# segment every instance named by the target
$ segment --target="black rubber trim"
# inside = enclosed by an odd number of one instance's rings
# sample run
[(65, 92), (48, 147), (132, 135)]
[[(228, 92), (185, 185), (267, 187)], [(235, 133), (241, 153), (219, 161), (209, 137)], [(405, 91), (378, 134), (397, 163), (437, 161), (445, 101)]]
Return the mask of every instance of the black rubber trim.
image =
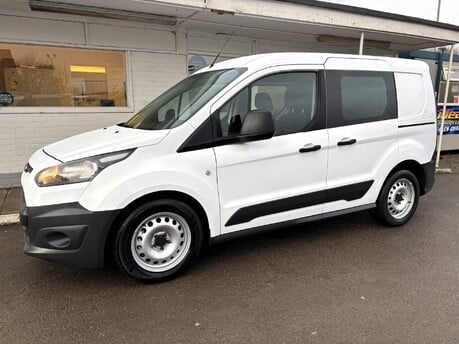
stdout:
[(373, 181), (367, 181), (358, 183), (330, 189), (310, 193), (286, 198), (258, 204), (238, 209), (228, 220), (224, 226), (230, 226), (248, 222), (256, 218), (273, 214), (287, 211), (340, 200), (352, 201), (363, 197), (373, 183)]
[(210, 238), (210, 244), (214, 244), (242, 237), (253, 235), (270, 231), (289, 226), (292, 226), (320, 220), (334, 217), (366, 210), (373, 209), (377, 206), (373, 203), (369, 204), (350, 208), (331, 212), (317, 215), (309, 216), (297, 219), (276, 223), (242, 230), (221, 235), (216, 237)]
[(399, 125), (398, 128), (402, 128), (418, 126), (429, 125), (437, 124), (436, 123), (435, 121), (430, 121), (432, 122), (427, 122), (412, 124), (403, 125)]

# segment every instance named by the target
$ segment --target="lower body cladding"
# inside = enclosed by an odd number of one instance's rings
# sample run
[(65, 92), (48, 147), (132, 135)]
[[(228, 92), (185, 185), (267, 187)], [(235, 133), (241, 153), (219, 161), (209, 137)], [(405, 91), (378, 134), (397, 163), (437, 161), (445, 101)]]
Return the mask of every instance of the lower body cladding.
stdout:
[(434, 158), (435, 158), (436, 153), (435, 151), (431, 161), (427, 163), (421, 165), (424, 173), (424, 186), (421, 190), (421, 195), (423, 195), (429, 192), (433, 187), (435, 179), (435, 162)]
[(52, 261), (63, 263), (79, 267), (98, 268), (104, 266), (105, 256), (105, 242), (110, 228), (119, 211), (90, 212), (77, 203), (71, 203), (38, 207), (26, 207), (23, 199), (21, 200), (20, 219), (25, 235), (24, 252), (29, 255)]

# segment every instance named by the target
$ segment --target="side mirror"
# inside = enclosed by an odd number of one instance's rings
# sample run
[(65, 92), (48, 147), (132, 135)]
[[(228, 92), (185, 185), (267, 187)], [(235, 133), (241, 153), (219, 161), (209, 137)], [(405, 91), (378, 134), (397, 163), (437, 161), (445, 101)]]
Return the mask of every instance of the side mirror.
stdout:
[(243, 122), (240, 132), (239, 141), (244, 142), (260, 140), (271, 138), (274, 134), (275, 130), (274, 124), (271, 112), (267, 111), (250, 111), (246, 116)]

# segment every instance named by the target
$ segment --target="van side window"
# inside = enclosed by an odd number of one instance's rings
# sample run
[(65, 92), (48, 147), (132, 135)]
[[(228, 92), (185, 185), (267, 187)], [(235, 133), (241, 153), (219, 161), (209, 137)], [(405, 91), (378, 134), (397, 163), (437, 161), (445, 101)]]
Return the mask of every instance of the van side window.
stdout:
[(250, 111), (268, 111), (272, 114), (276, 129), (275, 134), (276, 136), (305, 131), (314, 123), (317, 116), (317, 77), (315, 72), (286, 72), (263, 77), (241, 91), (224, 105), (219, 109), (217, 117), (217, 137), (224, 137), (235, 136), (239, 134), (246, 115)]
[(225, 104), (219, 111), (219, 115), (218, 117), (221, 128), (221, 133), (220, 137), (226, 137), (236, 135), (240, 133), (242, 122), (246, 115), (248, 111), (248, 88), (246, 88), (241, 91), (234, 97)]
[(397, 117), (395, 85), (393, 73), (389, 72), (357, 71), (326, 71), (327, 98), (327, 123), (329, 128), (398, 118)]

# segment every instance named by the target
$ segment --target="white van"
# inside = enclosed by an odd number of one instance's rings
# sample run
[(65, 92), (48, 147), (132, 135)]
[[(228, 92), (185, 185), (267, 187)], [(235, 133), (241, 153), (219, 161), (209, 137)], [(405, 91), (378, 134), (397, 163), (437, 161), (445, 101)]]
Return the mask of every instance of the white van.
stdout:
[(205, 244), (237, 235), (364, 210), (371, 210), (375, 217), (388, 226), (402, 226), (413, 216), (420, 196), (431, 190), (434, 180), (434, 165), (432, 161), (436, 145), (436, 121), (433, 89), (428, 67), (424, 62), (382, 57), (303, 53), (275, 53), (236, 58), (201, 70), (177, 84), (149, 104), (127, 122), (74, 136), (45, 147), (32, 156), (21, 177), (24, 194), (21, 210), (21, 221), (25, 231), (25, 252), (29, 255), (84, 267), (101, 267), (111, 255), (121, 270), (134, 278), (145, 281), (160, 281), (178, 274), (195, 259)]

